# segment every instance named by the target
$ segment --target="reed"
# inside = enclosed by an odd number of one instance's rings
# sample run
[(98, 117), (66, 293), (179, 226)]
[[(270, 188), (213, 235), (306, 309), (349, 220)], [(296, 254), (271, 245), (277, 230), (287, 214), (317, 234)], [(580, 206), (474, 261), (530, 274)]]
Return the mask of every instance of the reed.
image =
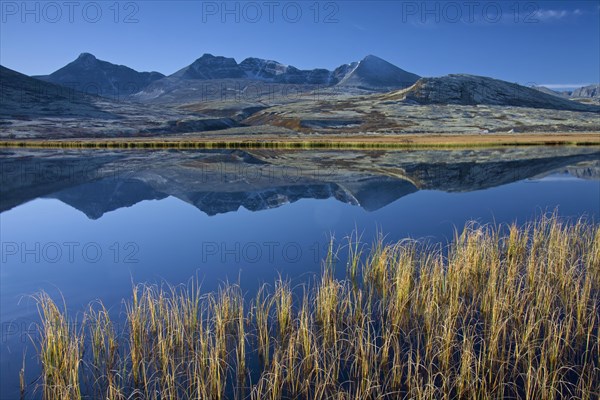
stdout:
[(46, 293), (42, 293), (37, 296), (37, 303), (41, 321), (40, 332), (40, 343), (39, 354), (42, 365), (42, 382), (43, 397), (47, 399), (77, 399), (81, 398), (80, 377), (80, 370), (82, 355), (83, 332), (77, 329), (76, 321), (70, 325), (67, 315), (66, 310), (61, 311), (52, 299)]
[(43, 398), (82, 398), (82, 381), (90, 382), (93, 390), (85, 395), (116, 399), (132, 398), (341, 399), (399, 398), (432, 399), (555, 399), (568, 398), (597, 399), (600, 395), (600, 226), (583, 221), (566, 222), (551, 214), (525, 226), (480, 226), (469, 223), (446, 248), (435, 248), (413, 241), (387, 244), (381, 236), (363, 257), (361, 244), (349, 243), (348, 279), (335, 279), (335, 252), (332, 245), (320, 278), (297, 297), (288, 282), (279, 277), (272, 288), (264, 286), (248, 304), (239, 286), (226, 284), (216, 293), (201, 294), (196, 282), (177, 287), (137, 285), (125, 308), (127, 327), (117, 332), (107, 310), (99, 303), (84, 312), (84, 330), (71, 329), (67, 316), (45, 293), (38, 296), (42, 325), (39, 353), (43, 369)]

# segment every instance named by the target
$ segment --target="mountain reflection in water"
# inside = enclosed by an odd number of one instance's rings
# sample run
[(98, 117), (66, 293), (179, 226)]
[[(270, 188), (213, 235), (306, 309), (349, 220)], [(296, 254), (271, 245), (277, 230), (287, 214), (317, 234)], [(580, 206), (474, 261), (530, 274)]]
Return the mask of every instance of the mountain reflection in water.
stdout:
[(250, 151), (226, 150), (186, 151), (6, 150), (0, 151), (0, 213), (36, 198), (55, 198), (83, 212), (91, 219), (101, 218), (105, 213), (146, 200), (161, 199), (171, 196), (191, 204), (208, 215), (232, 212), (242, 207), (251, 211), (270, 209), (302, 199), (323, 199), (332, 198), (373, 211), (420, 190), (437, 190), (447, 192), (467, 192), (489, 188), (556, 172), (567, 172), (574, 176), (591, 179), (600, 179), (600, 151), (593, 147), (525, 147), (498, 149), (415, 151)]

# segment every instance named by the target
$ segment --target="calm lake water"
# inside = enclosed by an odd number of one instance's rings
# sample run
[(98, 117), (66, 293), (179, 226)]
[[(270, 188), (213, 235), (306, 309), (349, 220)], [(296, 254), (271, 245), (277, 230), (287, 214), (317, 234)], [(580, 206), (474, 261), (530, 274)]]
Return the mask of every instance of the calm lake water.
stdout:
[[(1, 223), (0, 318), (2, 329), (0, 371), (1, 398), (19, 398), (19, 373), (24, 356), (27, 361), (26, 379), (32, 389), (39, 370), (31, 340), (36, 340), (37, 308), (30, 296), (43, 290), (59, 301), (61, 294), (73, 318), (90, 302), (100, 298), (119, 321), (123, 299), (131, 297), (132, 283), (184, 283), (194, 276), (201, 280), (204, 291), (214, 291), (223, 281), (238, 282), (249, 297), (264, 282), (271, 283), (280, 274), (295, 285), (309, 282), (321, 269), (321, 263), (331, 236), (342, 247), (347, 236), (357, 231), (367, 244), (381, 231), (389, 242), (409, 237), (444, 244), (469, 221), (484, 223), (522, 223), (553, 210), (565, 218), (582, 218), (597, 221), (600, 216), (600, 152), (598, 148), (536, 147), (455, 151), (312, 151), (308, 152), (252, 151), (63, 151), (1, 150), (0, 155), (0, 219)], [(341, 276), (344, 269), (343, 248), (339, 262)]]

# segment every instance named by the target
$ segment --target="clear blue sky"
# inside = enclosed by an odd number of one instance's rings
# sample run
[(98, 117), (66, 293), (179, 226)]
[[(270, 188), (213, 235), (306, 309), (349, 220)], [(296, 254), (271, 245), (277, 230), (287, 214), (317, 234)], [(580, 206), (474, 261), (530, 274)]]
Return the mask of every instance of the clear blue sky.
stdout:
[(278, 1), (260, 0), (255, 2), (169, 1), (74, 1), (68, 5), (65, 1), (25, 3), (1, 0), (0, 64), (27, 74), (47, 74), (65, 65), (83, 52), (91, 52), (99, 58), (143, 71), (155, 70), (169, 75), (205, 53), (234, 57), (238, 62), (249, 56), (272, 59), (301, 68), (333, 68), (371, 54), (379, 56), (409, 71), (425, 76), (438, 76), (450, 73), (469, 73), (490, 76), (524, 84), (570, 85), (600, 82), (600, 1), (427, 1)]

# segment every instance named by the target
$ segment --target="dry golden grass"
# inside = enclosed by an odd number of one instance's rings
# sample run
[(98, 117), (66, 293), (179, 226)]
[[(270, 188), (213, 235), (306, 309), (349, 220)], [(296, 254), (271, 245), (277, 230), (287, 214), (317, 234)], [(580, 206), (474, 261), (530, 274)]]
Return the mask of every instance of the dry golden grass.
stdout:
[(67, 148), (126, 149), (130, 148), (149, 149), (163, 149), (167, 148), (182, 149), (310, 149), (367, 149), (458, 148), (494, 147), (503, 146), (564, 145), (596, 146), (600, 145), (600, 132), (586, 132), (584, 133), (530, 133), (508, 134), (438, 134), (434, 133), (422, 134), (373, 134), (369, 135), (359, 134), (348, 135), (342, 134), (316, 135), (278, 135), (257, 133), (250, 136), (238, 135), (222, 135), (211, 133), (204, 133), (200, 136), (177, 136), (126, 138), (93, 138), (44, 140), (40, 139), (14, 140), (0, 140), (0, 147), (17, 148)]
[(43, 367), (43, 392), (45, 399), (81, 398), (81, 381), (91, 382), (90, 397), (113, 399), (137, 398), (152, 399), (283, 399), (515, 399), (597, 399), (600, 395), (600, 226), (584, 222), (566, 223), (552, 216), (523, 227), (495, 227), (468, 225), (443, 252), (409, 241), (394, 244), (374, 243), (367, 257), (361, 257), (362, 247), (351, 240), (347, 280), (335, 279), (333, 247), (324, 265), (322, 276), (313, 287), (299, 294), (280, 278), (272, 288), (266, 286), (247, 304), (238, 285), (226, 285), (217, 293), (201, 294), (195, 281), (180, 287), (136, 286), (126, 308), (127, 329), (116, 332), (103, 305), (96, 305), (85, 313), (85, 325), (80, 332), (68, 328), (67, 318), (45, 293), (39, 296), (43, 332), (39, 352)]

